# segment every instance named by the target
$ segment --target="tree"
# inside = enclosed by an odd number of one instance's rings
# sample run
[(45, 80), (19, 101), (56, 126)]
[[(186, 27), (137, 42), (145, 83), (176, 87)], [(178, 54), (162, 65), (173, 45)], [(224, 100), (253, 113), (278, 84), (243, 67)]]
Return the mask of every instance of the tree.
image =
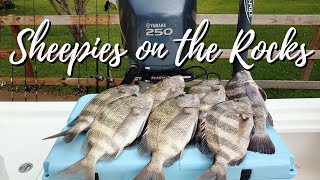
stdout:
[[(78, 15), (85, 15), (86, 13), (86, 4), (87, 4), (89, 0), (73, 0), (74, 5), (75, 9), (75, 12), (73, 12), (69, 3), (69, 0), (49, 0), (49, 1), (54, 9), (57, 13), (57, 14), (62, 15), (66, 14), (69, 15), (77, 14)], [(69, 25), (68, 28), (70, 32), (75, 39), (78, 43), (83, 44), (86, 40), (86, 29), (85, 25)]]
[(0, 10), (6, 9), (5, 8), (4, 0), (0, 0)]

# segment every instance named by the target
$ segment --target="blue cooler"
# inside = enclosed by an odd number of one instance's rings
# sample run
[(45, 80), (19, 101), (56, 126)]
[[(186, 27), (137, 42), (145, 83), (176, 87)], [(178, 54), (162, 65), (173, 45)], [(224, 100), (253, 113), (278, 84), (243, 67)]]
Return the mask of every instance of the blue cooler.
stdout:
[[(293, 180), (296, 173), (294, 165), (295, 158), (294, 157), (280, 137), (272, 127), (268, 127), (268, 132), (276, 148), (276, 153), (272, 155), (268, 155), (251, 152), (249, 151), (246, 156), (244, 161), (238, 166), (229, 166), (227, 172), (227, 179), (230, 180), (248, 179), (257, 180)], [(132, 180), (144, 167), (150, 161), (150, 157), (144, 157), (140, 156), (135, 148), (132, 149), (125, 149), (122, 153), (116, 160), (108, 161), (98, 161), (96, 168), (96, 179), (103, 180)], [(63, 141), (63, 137), (58, 138), (43, 165), (44, 167), (44, 171), (43, 180), (56, 180), (69, 179), (56, 175), (60, 172), (84, 157), (80, 150), (85, 137), (85, 133), (81, 133), (75, 140), (68, 144)], [(167, 180), (177, 180), (181, 179), (186, 180), (193, 180), (200, 175), (212, 164), (212, 160), (201, 154), (197, 148), (189, 148), (185, 150), (182, 159), (176, 162), (170, 167), (164, 167), (164, 173)], [(70, 122), (75, 119), (80, 112), (85, 106), (95, 95), (88, 95), (81, 97), (73, 110), (68, 120)], [(80, 178), (69, 178), (73, 180), (80, 180)]]

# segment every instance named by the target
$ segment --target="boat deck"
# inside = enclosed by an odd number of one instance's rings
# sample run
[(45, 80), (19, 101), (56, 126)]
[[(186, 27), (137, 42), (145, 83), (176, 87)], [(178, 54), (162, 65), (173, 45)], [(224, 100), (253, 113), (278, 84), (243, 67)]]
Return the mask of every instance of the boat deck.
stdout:
[[(43, 171), (43, 163), (53, 145), (55, 140), (42, 141), (43, 138), (60, 131), (66, 124), (68, 118), (76, 102), (0, 102), (0, 154), (4, 159), (5, 166), (10, 179), (19, 180), (41, 180)], [(272, 99), (267, 101), (267, 105), (274, 119), (275, 128), (285, 142), (296, 158), (296, 166), (298, 173), (295, 179), (300, 180), (310, 180), (317, 179), (320, 175), (319, 168), (320, 170), (320, 144), (318, 143), (320, 138), (320, 99)], [(32, 163), (33, 167), (29, 172), (21, 173), (18, 170), (20, 166), (25, 163)]]

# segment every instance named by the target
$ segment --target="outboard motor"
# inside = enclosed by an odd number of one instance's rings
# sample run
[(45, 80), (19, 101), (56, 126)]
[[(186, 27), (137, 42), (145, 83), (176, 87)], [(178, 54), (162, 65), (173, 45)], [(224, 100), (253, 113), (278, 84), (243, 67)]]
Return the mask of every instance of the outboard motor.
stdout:
[[(143, 80), (152, 80), (152, 78), (158, 78), (164, 76), (181, 74), (180, 69), (175, 64), (175, 57), (179, 47), (180, 43), (174, 42), (173, 39), (181, 39), (186, 31), (189, 29), (195, 29), (196, 25), (196, 0), (119, 0), (120, 25), (121, 27), (122, 42), (125, 48), (129, 51), (128, 55), (130, 59), (131, 66), (124, 79), (121, 84), (131, 84), (135, 77), (139, 76)], [(162, 60), (157, 57), (150, 56), (143, 61), (139, 61), (136, 57), (135, 54), (137, 50), (146, 40), (152, 43), (163, 43), (170, 53)], [(182, 55), (187, 54), (184, 51)]]

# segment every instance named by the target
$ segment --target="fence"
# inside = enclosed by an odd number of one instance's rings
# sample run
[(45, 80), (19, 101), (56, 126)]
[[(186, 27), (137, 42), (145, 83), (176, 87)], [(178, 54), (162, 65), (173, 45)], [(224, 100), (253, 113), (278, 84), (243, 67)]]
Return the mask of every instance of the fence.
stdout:
[[(313, 36), (309, 49), (311, 50), (315, 50), (315, 53), (310, 57), (307, 65), (303, 70), (299, 81), (279, 80), (256, 80), (257, 84), (264, 88), (289, 89), (320, 89), (320, 81), (309, 81), (309, 77), (313, 69), (314, 61), (320, 59), (320, 53), (319, 49), (320, 45), (320, 15), (255, 15), (253, 19), (253, 25), (311, 25), (315, 26), (315, 30)], [(118, 15), (110, 15), (110, 18), (104, 15), (83, 15), (79, 17), (78, 15), (56, 15), (52, 16), (0, 16), (1, 26), (11, 26), (13, 35), (15, 39), (20, 31), (20, 25), (39, 25), (44, 19), (48, 19), (51, 21), (51, 25), (76, 25), (80, 24), (87, 25), (100, 24), (98, 25), (115, 24), (119, 24), (119, 19)], [(27, 84), (34, 85), (34, 84), (66, 86), (71, 85), (94, 86), (96, 82), (96, 78), (36, 78), (34, 76), (33, 69), (29, 59), (25, 65), (27, 78), (26, 79)], [(197, 14), (197, 25), (204, 19), (208, 19), (212, 24), (227, 25), (233, 25), (237, 24), (237, 15), (231, 14)], [(10, 85), (12, 80), (14, 85), (20, 85), (25, 83), (25, 78), (20, 77), (12, 79), (9, 77), (0, 77), (0, 82)], [(10, 49), (0, 49), (0, 59), (7, 59), (13, 50)], [(231, 49), (222, 49), (223, 53), (219, 58), (229, 58), (230, 56)], [(115, 79), (112, 85), (118, 85), (121, 81), (121, 79)], [(15, 50), (17, 53), (17, 57), (21, 57), (21, 50)], [(100, 80), (99, 85), (103, 86), (107, 83)], [(228, 81), (223, 80), (223, 84)], [(192, 85), (191, 81), (188, 85)]]

